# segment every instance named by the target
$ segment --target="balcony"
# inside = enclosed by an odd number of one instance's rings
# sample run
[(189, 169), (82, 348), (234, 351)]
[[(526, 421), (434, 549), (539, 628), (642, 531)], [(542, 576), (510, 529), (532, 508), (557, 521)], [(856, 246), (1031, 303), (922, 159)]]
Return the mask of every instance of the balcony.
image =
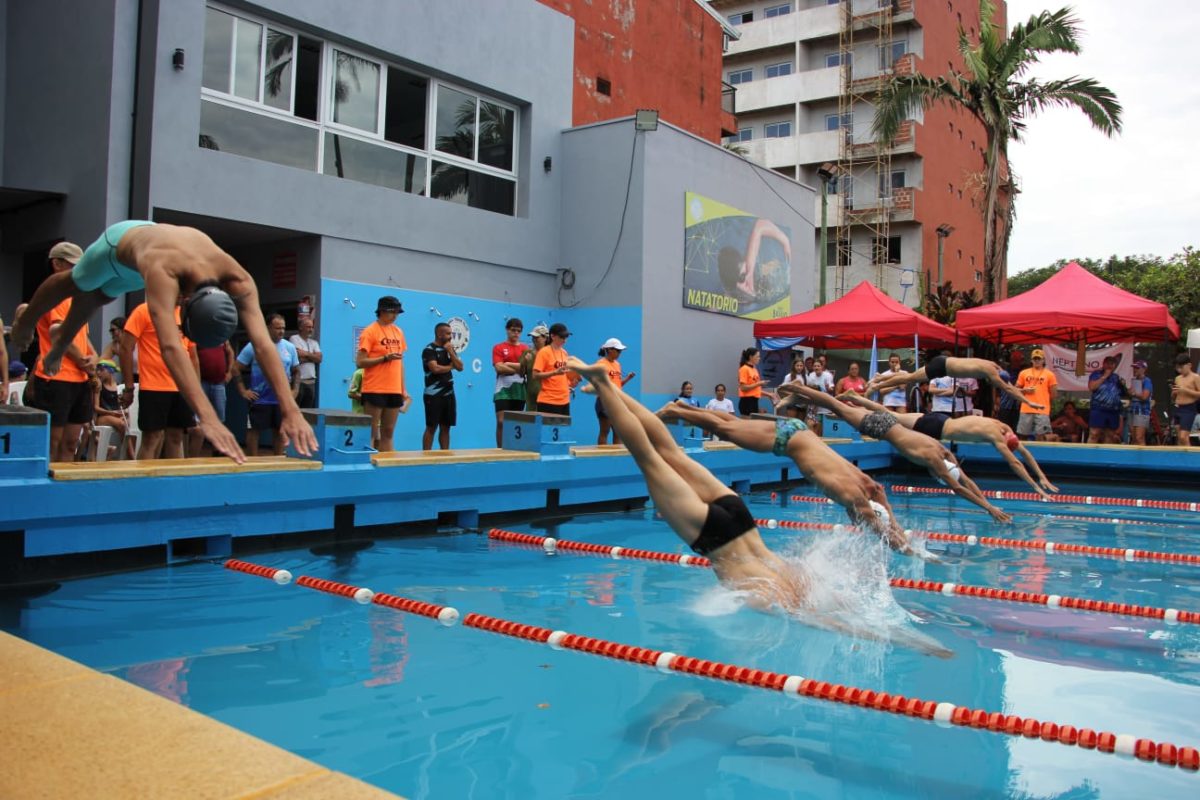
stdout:
[(801, 134), (796, 137), (795, 158), (795, 163), (802, 164), (817, 164), (825, 162), (835, 162), (839, 161), (840, 137), (840, 131), (821, 131)]
[(793, 43), (798, 40), (807, 40), (838, 35), (840, 26), (839, 5), (830, 5), (811, 9), (795, 11), (791, 14), (745, 23), (737, 26), (742, 38), (730, 42), (726, 52), (727, 56), (749, 53), (759, 50)]
[(793, 167), (798, 163), (796, 156), (797, 137), (779, 137), (752, 140), (738, 143), (740, 147), (745, 149), (747, 158), (768, 168), (775, 169)]
[(786, 76), (753, 81), (738, 85), (737, 90), (738, 113), (744, 114), (767, 109), (793, 105), (797, 102), (809, 102), (837, 97), (840, 92), (840, 81), (839, 68), (832, 67), (795, 73)]

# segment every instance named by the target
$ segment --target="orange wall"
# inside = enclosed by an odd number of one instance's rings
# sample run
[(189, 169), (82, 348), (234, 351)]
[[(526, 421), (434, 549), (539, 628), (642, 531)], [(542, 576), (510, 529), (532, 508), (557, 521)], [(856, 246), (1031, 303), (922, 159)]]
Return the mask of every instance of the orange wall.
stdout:
[[(577, 125), (629, 116), (639, 108), (658, 109), (661, 119), (711, 141), (718, 141), (721, 134), (721, 106), (723, 34), (719, 23), (701, 9), (694, 0), (538, 0), (575, 20), (573, 123)], [(596, 92), (597, 76), (611, 81), (611, 97)]]
[[(943, 276), (958, 290), (977, 288), (981, 297), (985, 295), (985, 285), (974, 281), (974, 271), (984, 272), (983, 178), (986, 137), (982, 127), (970, 114), (939, 105), (926, 111), (923, 125), (918, 127), (916, 150), (923, 159), (923, 190), (915, 192), (915, 216), (923, 225), (922, 237), (923, 267), (934, 285), (937, 279), (937, 227), (945, 222), (956, 229), (945, 241)], [(977, 0), (915, 0), (915, 14), (924, 31), (924, 58), (917, 60), (917, 70), (928, 75), (944, 75), (952, 63), (957, 71), (965, 69), (958, 51), (958, 17), (973, 42), (972, 30), (978, 32), (979, 12)], [(1005, 4), (1001, 2), (997, 13), (1004, 25)]]

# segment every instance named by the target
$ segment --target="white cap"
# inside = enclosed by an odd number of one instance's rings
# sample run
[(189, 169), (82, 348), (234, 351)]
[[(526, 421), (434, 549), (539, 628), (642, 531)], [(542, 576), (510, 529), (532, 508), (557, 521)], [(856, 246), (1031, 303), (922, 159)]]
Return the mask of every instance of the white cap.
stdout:
[(623, 350), (627, 348), (619, 339), (614, 337), (606, 340), (601, 347), (601, 349), (610, 349)]

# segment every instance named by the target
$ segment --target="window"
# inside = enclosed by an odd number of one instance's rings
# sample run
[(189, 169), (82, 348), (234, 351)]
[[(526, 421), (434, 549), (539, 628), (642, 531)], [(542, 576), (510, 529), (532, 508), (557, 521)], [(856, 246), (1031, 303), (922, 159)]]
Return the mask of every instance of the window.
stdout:
[(764, 11), (764, 17), (769, 18), (786, 15), (791, 13), (792, 7), (790, 3), (786, 3), (773, 6), (768, 6)]
[(851, 251), (850, 244), (848, 239), (841, 239), (829, 238), (826, 243), (826, 264), (842, 267), (849, 266)]
[(974, 281), (977, 283), (982, 283), (983, 279), (983, 275), (981, 271), (975, 269), (974, 274)]
[(792, 73), (792, 62), (789, 61), (766, 66), (765, 77), (769, 79), (789, 75)]
[(886, 239), (874, 237), (872, 246), (873, 264), (901, 264), (901, 236), (891, 236)]
[[(825, 54), (825, 67), (837, 67), (843, 65), (843, 55), (839, 52)], [(848, 65), (853, 63), (853, 52), (847, 52), (844, 56), (844, 63)]]
[(728, 20), (732, 25), (741, 25), (741, 24), (753, 21), (753, 11), (746, 11), (744, 12), (736, 13), (729, 15)]
[(209, 6), (206, 19), (199, 146), (227, 152), (511, 215), (515, 213), (517, 110), (490, 98), (408, 71), (337, 44), (310, 39), (270, 23)]
[(737, 85), (749, 82), (753, 80), (753, 68), (731, 71), (728, 75), (728, 83), (732, 85)]
[(596, 89), (597, 93), (607, 96), (611, 96), (612, 90), (611, 81), (605, 78), (598, 76), (596, 80)]
[(894, 189), (903, 188), (906, 186), (906, 170), (894, 170), (889, 173), (883, 173), (879, 175), (879, 198), (890, 198)]
[(890, 44), (879, 47), (879, 70), (891, 70), (896, 61), (908, 52), (906, 41), (895, 41)]
[(828, 131), (845, 130), (848, 142), (853, 142), (853, 113), (825, 115), (825, 129)]
[(740, 142), (751, 141), (753, 138), (753, 128), (740, 128), (734, 136), (727, 137), (727, 141), (734, 142)]
[(791, 136), (791, 129), (792, 123), (789, 121), (783, 122), (769, 123), (764, 126), (764, 138), (783, 138)]

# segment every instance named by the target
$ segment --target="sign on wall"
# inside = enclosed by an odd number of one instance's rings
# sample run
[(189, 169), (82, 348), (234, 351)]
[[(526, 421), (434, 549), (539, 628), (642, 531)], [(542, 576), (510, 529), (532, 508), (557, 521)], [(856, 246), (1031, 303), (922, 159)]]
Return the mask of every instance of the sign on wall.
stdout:
[(752, 319), (774, 319), (791, 314), (790, 230), (767, 219), (755, 216), (699, 194), (685, 192), (685, 247), (683, 289), (683, 307)]

